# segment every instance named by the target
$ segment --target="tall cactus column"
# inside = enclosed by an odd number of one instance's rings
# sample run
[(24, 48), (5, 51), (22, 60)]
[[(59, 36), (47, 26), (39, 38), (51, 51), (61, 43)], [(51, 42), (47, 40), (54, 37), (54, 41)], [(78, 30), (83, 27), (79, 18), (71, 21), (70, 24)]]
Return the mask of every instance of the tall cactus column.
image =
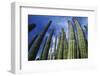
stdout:
[(28, 51), (29, 51), (32, 45), (35, 41), (38, 36), (37, 34), (35, 37), (34, 36), (31, 42), (28, 46)]
[(56, 59), (56, 55), (57, 49), (56, 50), (57, 42), (57, 36), (55, 36), (55, 40), (54, 49), (54, 59)]
[(76, 54), (77, 49), (76, 51), (75, 39), (75, 35), (73, 27), (71, 21), (68, 21), (69, 31), (69, 36), (68, 49), (68, 57), (67, 55), (68, 59), (72, 59), (76, 58), (77, 55)]
[(88, 52), (85, 38), (81, 27), (79, 23), (76, 18), (73, 18), (73, 20), (76, 26), (77, 30), (78, 38), (78, 42), (80, 53), (80, 58), (87, 58), (88, 56)]
[(54, 31), (53, 29), (50, 33), (50, 35), (47, 40), (46, 45), (43, 52), (41, 59), (43, 60), (47, 60), (48, 58), (48, 54), (50, 46), (52, 40), (52, 36)]
[(49, 21), (49, 23), (45, 26), (44, 30), (40, 33), (35, 42), (33, 48), (32, 46), (32, 50), (31, 48), (30, 51), (28, 55), (28, 60), (35, 60), (37, 54), (41, 44), (44, 37), (47, 31), (50, 26), (50, 25), (52, 22), (53, 21)]
[(58, 59), (58, 54), (61, 41), (61, 35), (58, 36), (58, 40), (57, 49), (55, 55), (55, 59)]
[(65, 34), (64, 29), (62, 29), (62, 32), (64, 36), (63, 49), (64, 47), (63, 52), (63, 59), (67, 59), (68, 50), (68, 46), (66, 36), (66, 32)]
[(51, 40), (51, 43), (48, 55), (48, 60), (53, 60), (54, 58), (54, 54), (53, 50), (54, 52), (53, 45), (53, 40)]
[(61, 40), (58, 53), (58, 59), (63, 59), (63, 55), (64, 47), (64, 35), (63, 30), (62, 28), (61, 36)]
[(46, 37), (44, 43), (41, 54), (40, 59), (41, 60), (42, 59), (42, 55), (45, 48), (48, 37)]

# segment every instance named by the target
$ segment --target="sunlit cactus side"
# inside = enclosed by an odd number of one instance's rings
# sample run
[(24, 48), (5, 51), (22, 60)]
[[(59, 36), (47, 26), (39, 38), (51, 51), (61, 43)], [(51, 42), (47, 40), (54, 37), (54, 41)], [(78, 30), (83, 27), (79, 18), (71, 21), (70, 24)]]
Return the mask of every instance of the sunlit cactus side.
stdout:
[[(61, 42), (60, 42), (59, 51), (58, 51), (58, 59), (63, 59), (63, 51), (64, 51), (64, 47), (63, 47), (64, 46), (64, 34), (63, 31), (61, 32)], [(63, 29), (62, 29), (63, 30)]]
[(51, 40), (51, 42), (48, 54), (48, 60), (51, 60), (52, 58), (52, 46), (53, 40)]
[(58, 59), (58, 54), (61, 41), (61, 35), (59, 33), (58, 37), (58, 41), (57, 48), (55, 55), (55, 59)]
[(33, 38), (29, 45), (28, 44), (28, 49), (29, 51), (31, 47), (34, 42), (38, 36), (37, 34), (34, 38), (33, 36)]
[(36, 24), (29, 24), (28, 27), (28, 32), (32, 31), (36, 26)]
[(53, 47), (56, 45), (53, 45), (53, 38), (52, 40), (50, 53), (50, 59), (53, 60), (54, 58), (54, 52), (55, 54)]
[(78, 42), (80, 53), (80, 57), (83, 58), (87, 58), (88, 56), (88, 52), (85, 38), (81, 27), (77, 19), (74, 17), (73, 20), (76, 26), (77, 30), (78, 38)]
[(53, 21), (49, 21), (47, 25), (45, 26), (43, 31), (39, 34), (34, 44), (34, 45), (30, 51), (28, 55), (28, 60), (35, 60), (37, 54), (43, 39), (46, 33), (52, 22)]
[(68, 21), (69, 31), (69, 35), (68, 48), (68, 57), (67, 55), (68, 59), (72, 59), (76, 58), (77, 54), (76, 53), (77, 49), (76, 51), (75, 38), (75, 34), (74, 29), (71, 22), (72, 21)]
[(63, 52), (63, 59), (67, 59), (68, 50), (68, 46), (66, 37), (66, 33), (65, 32), (63, 27), (62, 32), (64, 36), (63, 49), (64, 47)]
[[(52, 46), (51, 47), (49, 50), (48, 56), (48, 60), (53, 60), (54, 58), (54, 54)], [(52, 44), (51, 43), (51, 45), (52, 45)]]
[(50, 48), (48, 55), (48, 60), (51, 60), (51, 56), (52, 48)]
[(52, 39), (52, 38), (54, 31), (53, 29), (50, 33), (50, 34), (47, 40), (46, 45), (45, 47), (41, 58), (43, 59), (41, 60), (47, 60), (48, 58), (48, 54), (50, 47)]
[(46, 37), (43, 45), (42, 51), (40, 57), (40, 61), (42, 58), (42, 56), (44, 49), (45, 48), (48, 37)]

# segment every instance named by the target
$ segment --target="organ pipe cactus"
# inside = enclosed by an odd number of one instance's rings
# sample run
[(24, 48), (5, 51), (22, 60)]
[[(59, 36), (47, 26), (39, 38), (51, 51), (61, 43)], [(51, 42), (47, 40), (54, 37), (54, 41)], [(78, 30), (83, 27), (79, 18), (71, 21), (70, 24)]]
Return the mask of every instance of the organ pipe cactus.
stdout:
[(54, 30), (53, 29), (50, 33), (50, 35), (47, 40), (46, 45), (45, 47), (41, 58), (43, 59), (41, 60), (47, 60), (48, 58), (48, 54), (50, 47), (51, 43)]
[(42, 56), (44, 49), (45, 48), (48, 37), (46, 37), (44, 43), (41, 54), (40, 59), (42, 59)]
[(76, 26), (77, 30), (78, 42), (78, 44), (80, 52), (80, 58), (87, 58), (88, 56), (88, 52), (85, 38), (82, 30), (81, 26), (76, 18), (74, 16), (73, 20)]
[(57, 36), (55, 36), (55, 40), (54, 47), (54, 59), (56, 59), (56, 55), (57, 49), (56, 50), (57, 42)]
[(63, 45), (64, 41), (64, 34), (65, 33), (61, 32), (61, 40), (58, 53), (58, 59), (63, 59), (63, 54), (64, 46), (63, 48), (64, 44)]
[(63, 49), (64, 47), (63, 52), (63, 59), (67, 59), (68, 50), (68, 46), (66, 36), (66, 32), (65, 34), (64, 29), (62, 29), (62, 32), (64, 36)]
[(32, 46), (32, 50), (31, 48), (30, 51), (28, 55), (28, 60), (35, 60), (37, 54), (43, 39), (46, 33), (52, 22), (53, 21), (49, 21), (47, 25), (45, 26), (43, 31), (39, 34), (35, 42), (33, 48)]
[(58, 36), (58, 40), (57, 49), (55, 55), (55, 59), (58, 59), (58, 54), (60, 45), (61, 39), (61, 35)]
[(34, 42), (38, 36), (37, 34), (34, 38), (33, 36), (33, 38), (29, 45), (28, 44), (28, 49), (29, 51), (31, 47)]
[(72, 25), (71, 21), (68, 21), (69, 31), (69, 36), (68, 49), (68, 54), (67, 58), (69, 59), (73, 59), (76, 58), (77, 54), (76, 52), (77, 52), (76, 46), (75, 43), (75, 34), (74, 29)]

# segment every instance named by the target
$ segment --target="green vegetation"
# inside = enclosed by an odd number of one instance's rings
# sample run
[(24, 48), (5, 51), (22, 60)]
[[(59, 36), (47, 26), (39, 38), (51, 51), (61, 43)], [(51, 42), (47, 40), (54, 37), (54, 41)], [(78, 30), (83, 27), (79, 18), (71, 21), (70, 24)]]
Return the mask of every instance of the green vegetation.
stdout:
[[(61, 30), (58, 35), (54, 36), (55, 39), (53, 44), (55, 45), (52, 45), (53, 39), (53, 35), (55, 30), (53, 29), (51, 29), (49, 34), (50, 35), (46, 36), (45, 35), (49, 28), (52, 22), (53, 21), (49, 21), (47, 25), (44, 28), (42, 32), (34, 37), (33, 37), (32, 41), (28, 46), (29, 51), (28, 55), (28, 59), (29, 61), (31, 60), (35, 60), (40, 47), (43, 41), (44, 43), (42, 47), (42, 51), (39, 58), (36, 59), (39, 60), (46, 60), (61, 59), (73, 59), (84, 58), (88, 58), (88, 42), (85, 37), (84, 34), (84, 33), (80, 24), (76, 18), (74, 16), (73, 21), (74, 24), (72, 24), (72, 23), (69, 19), (68, 24), (68, 35), (66, 35), (65, 28), (61, 28)], [(35, 27), (31, 26), (31, 29), (29, 25), (29, 31), (30, 31), (34, 28), (37, 26), (33, 26)], [(88, 30), (87, 26), (85, 26), (86, 31)], [(68, 38), (65, 37), (68, 36)], [(45, 39), (45, 40), (42, 39), (46, 38)], [(75, 29), (76, 27), (76, 31)]]

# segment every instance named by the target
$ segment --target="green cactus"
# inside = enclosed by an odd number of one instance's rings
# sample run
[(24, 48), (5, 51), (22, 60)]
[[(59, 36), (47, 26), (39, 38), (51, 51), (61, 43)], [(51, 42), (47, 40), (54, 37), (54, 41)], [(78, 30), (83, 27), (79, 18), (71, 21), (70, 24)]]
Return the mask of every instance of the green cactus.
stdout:
[(54, 50), (54, 59), (56, 59), (56, 55), (57, 49), (56, 50), (57, 42), (57, 35), (55, 38)]
[(29, 51), (31, 47), (34, 42), (38, 36), (37, 34), (32, 40), (30, 44), (28, 45), (28, 49)]
[(40, 33), (35, 42), (33, 48), (32, 46), (32, 51), (31, 49), (28, 55), (28, 60), (35, 60), (37, 54), (41, 44), (44, 37), (47, 31), (50, 26), (50, 25), (52, 22), (53, 21), (49, 21), (47, 25), (45, 26), (44, 30)]
[(51, 56), (52, 48), (50, 48), (48, 55), (48, 60), (51, 60)]
[(50, 35), (47, 40), (46, 45), (43, 52), (41, 59), (43, 60), (47, 60), (48, 58), (48, 54), (51, 43), (52, 40), (52, 36), (54, 31), (53, 29), (50, 33)]
[(62, 29), (62, 32), (64, 36), (63, 49), (64, 47), (63, 52), (63, 59), (67, 59), (68, 50), (68, 46), (66, 36), (66, 32), (65, 34), (64, 29)]
[(42, 57), (42, 56), (44, 49), (45, 48), (48, 37), (46, 37), (44, 43), (41, 54), (40, 59), (41, 61)]
[(74, 29), (72, 25), (71, 21), (68, 21), (69, 31), (69, 36), (68, 49), (68, 57), (67, 55), (68, 59), (73, 59), (78, 57), (76, 57), (77, 55), (77, 51), (75, 41), (75, 34)]
[(87, 58), (88, 56), (88, 52), (85, 38), (81, 27), (79, 23), (75, 17), (74, 16), (73, 20), (76, 26), (77, 30), (78, 42), (78, 44), (80, 52), (80, 58)]
[(57, 51), (56, 49), (55, 55), (55, 59), (58, 59), (58, 54), (60, 45), (61, 39), (61, 35), (59, 35), (58, 38)]
[(54, 56), (52, 50), (53, 50), (52, 47), (53, 39), (51, 42), (50, 49), (48, 55), (48, 60), (52, 60)]
[(63, 31), (65, 30), (61, 29), (63, 30), (61, 33), (61, 40), (58, 53), (58, 59), (63, 59), (63, 55), (64, 47), (63, 48), (64, 44), (64, 35)]

